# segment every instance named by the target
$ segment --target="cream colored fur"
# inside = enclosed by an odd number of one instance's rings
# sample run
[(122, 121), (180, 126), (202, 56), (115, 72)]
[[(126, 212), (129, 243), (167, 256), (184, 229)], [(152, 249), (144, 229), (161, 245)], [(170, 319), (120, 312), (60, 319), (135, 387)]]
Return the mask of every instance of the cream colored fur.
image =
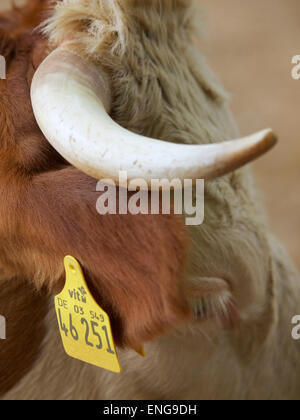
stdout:
[[(300, 343), (291, 339), (291, 318), (300, 311), (300, 287), (299, 276), (285, 252), (269, 232), (249, 170), (244, 169), (221, 179), (206, 183), (206, 199), (205, 222), (202, 226), (190, 228), (190, 236), (193, 244), (186, 276), (187, 287), (192, 285), (200, 290), (204, 287), (203, 278), (220, 278), (229, 282), (232, 301), (236, 306), (241, 318), (240, 323), (232, 329), (224, 330), (218, 322), (196, 322), (146, 345), (147, 358), (143, 360), (132, 351), (123, 351), (120, 356), (124, 372), (118, 376), (68, 358), (62, 349), (52, 308), (49, 312), (47, 323), (49, 330), (39, 359), (34, 368), (5, 398), (87, 399), (300, 399)], [(237, 129), (228, 109), (227, 96), (193, 43), (198, 23), (191, 0), (65, 0), (58, 4), (54, 15), (47, 23), (46, 31), (50, 36), (50, 44), (52, 48), (67, 38), (77, 39), (80, 53), (105, 67), (111, 77), (113, 97), (112, 116), (118, 123), (135, 132), (169, 141), (188, 143), (220, 142), (237, 136)], [(218, 302), (223, 296), (212, 296)]]

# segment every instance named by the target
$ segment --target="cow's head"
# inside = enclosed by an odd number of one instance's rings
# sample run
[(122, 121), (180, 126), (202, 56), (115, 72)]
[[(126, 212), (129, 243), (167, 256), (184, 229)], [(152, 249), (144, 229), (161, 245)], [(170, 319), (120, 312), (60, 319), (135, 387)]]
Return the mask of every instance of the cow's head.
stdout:
[[(35, 173), (68, 167), (66, 161), (88, 175), (72, 194), (65, 189), (79, 180), (77, 171), (52, 177), (58, 188), (50, 192), (53, 196), (45, 218), (32, 206), (33, 215), (45, 222), (44, 231), (49, 252), (40, 257), (38, 249), (28, 247), (26, 257), (17, 256), (21, 268), (32, 274), (36, 268), (44, 275), (43, 270), (50, 260), (49, 271), (54, 272), (55, 262), (60, 267), (51, 287), (56, 291), (61, 283), (63, 256), (72, 252), (74, 241), (86, 243), (75, 244), (76, 256), (84, 267), (94, 292), (107, 310), (113, 314), (120, 345), (137, 346), (178, 324), (180, 319), (190, 318), (189, 308), (193, 309), (198, 322), (221, 320), (220, 326), (229, 325), (237, 319), (256, 319), (264, 309), (270, 285), (270, 264), (268, 244), (247, 171), (237, 170), (268, 151), (277, 142), (270, 129), (246, 138), (234, 140), (236, 131), (226, 104), (225, 95), (193, 43), (193, 15), (189, 0), (93, 0), (73, 0), (58, 3), (46, 26), (50, 41), (33, 36), (20, 57), (15, 54), (18, 39), (5, 42), (6, 48), (11, 48), (8, 84), (3, 88), (23, 119), (14, 88), (22, 86), (23, 94), (31, 84), (31, 100), (36, 120), (44, 135), (58, 153), (54, 153), (36, 126), (27, 102), (26, 107), (30, 115), (29, 127), (34, 134), (34, 148), (43, 143), (45, 153), (40, 155), (41, 160), (25, 147), (26, 157), (11, 153), (11, 160), (2, 160), (10, 171), (13, 162), (34, 156), (31, 174), (33, 181), (25, 192), (32, 190), (37, 204), (41, 200), (37, 186), (44, 177), (34, 178)], [(129, 179), (143, 178), (151, 186), (151, 178), (190, 179), (203, 178), (207, 181), (205, 222), (201, 227), (188, 229), (175, 217), (109, 216), (101, 227), (101, 217), (96, 212), (95, 179), (109, 178), (118, 181), (120, 170), (127, 171)], [(55, 211), (72, 211), (80, 218), (80, 211), (75, 208), (79, 197), (86, 216), (78, 230), (65, 228), (67, 221), (56, 218), (57, 227), (48, 223)], [(12, 114), (8, 133), (2, 138), (3, 142), (16, 137), (16, 127), (24, 128), (26, 122)], [(63, 210), (56, 195), (67, 194), (69, 200)], [(11, 254), (3, 250), (12, 271), (20, 268), (11, 263)], [(34, 231), (27, 246), (40, 239), (38, 232)], [(44, 156), (50, 156), (55, 165), (48, 167)], [(18, 192), (21, 185), (12, 183), (10, 189)], [(1, 225), (1, 233), (5, 239), (7, 229)], [(189, 240), (189, 256), (186, 260), (187, 236)], [(19, 239), (23, 234), (23, 227), (18, 226)], [(112, 232), (116, 233), (117, 241), (111, 239)], [(32, 4), (42, 4), (46, 2), (35, 0)], [(90, 237), (85, 238), (85, 230), (90, 231)]]
[(97, 179), (106, 178), (118, 180), (119, 171), (126, 171), (129, 179), (144, 179), (148, 187), (153, 179), (190, 179), (203, 178), (207, 181), (205, 222), (201, 228), (191, 228), (192, 245), (187, 275), (192, 297), (199, 314), (208, 315), (216, 305), (219, 311), (231, 312), (233, 319), (243, 309), (243, 317), (248, 319), (264, 310), (269, 287), (270, 262), (268, 244), (247, 172), (235, 171), (274, 147), (276, 140), (271, 130), (265, 130), (247, 138), (231, 140), (236, 137), (235, 127), (228, 112), (223, 92), (193, 44), (193, 10), (191, 1), (174, 0), (166, 1), (96, 1), (91, 3), (78, 0), (66, 4), (59, 3), (52, 18), (46, 23), (53, 51), (36, 72), (31, 91), (32, 102), (36, 118), (45, 136), (59, 153), (73, 165)]

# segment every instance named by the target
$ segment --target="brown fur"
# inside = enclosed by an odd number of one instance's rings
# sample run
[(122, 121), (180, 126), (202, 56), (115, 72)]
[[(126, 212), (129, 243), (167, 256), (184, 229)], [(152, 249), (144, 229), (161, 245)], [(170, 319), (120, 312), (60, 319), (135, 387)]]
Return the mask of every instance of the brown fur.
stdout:
[(0, 296), (0, 306), (1, 314), (6, 318), (7, 339), (0, 342), (0, 396), (8, 391), (21, 380), (21, 379), (32, 367), (38, 356), (45, 333), (44, 319), (48, 309), (48, 300), (46, 296), (42, 291), (38, 293), (24, 280), (15, 278), (5, 281), (1, 281)]
[[(164, 333), (184, 319), (189, 318), (191, 314), (183, 293), (182, 280), (187, 244), (182, 220), (172, 216), (99, 216), (96, 210), (96, 203), (99, 195), (96, 191), (96, 181), (67, 165), (50, 146), (38, 128), (31, 109), (29, 89), (34, 71), (47, 53), (46, 40), (38, 33), (32, 33), (33, 28), (45, 14), (46, 1), (30, 0), (28, 9), (16, 10), (0, 17), (0, 53), (8, 59), (7, 80), (0, 81), (0, 243), (0, 313), (3, 285), (14, 284), (14, 277), (19, 276), (32, 284), (41, 292), (44, 286), (51, 292), (56, 292), (64, 285), (63, 257), (69, 254), (77, 258), (83, 266), (88, 282), (102, 306), (111, 316), (116, 343), (121, 346), (136, 347)], [(16, 336), (22, 336), (24, 328), (20, 318), (15, 320)], [(5, 371), (1, 373), (3, 383), (8, 380), (9, 372)], [(23, 341), (24, 348), (31, 347), (27, 334)], [(16, 314), (25, 302), (16, 300)], [(32, 344), (32, 354), (39, 344)], [(23, 309), (32, 313), (33, 306)], [(13, 353), (8, 357), (12, 364), (14, 357)], [(10, 297), (14, 298), (13, 286)]]

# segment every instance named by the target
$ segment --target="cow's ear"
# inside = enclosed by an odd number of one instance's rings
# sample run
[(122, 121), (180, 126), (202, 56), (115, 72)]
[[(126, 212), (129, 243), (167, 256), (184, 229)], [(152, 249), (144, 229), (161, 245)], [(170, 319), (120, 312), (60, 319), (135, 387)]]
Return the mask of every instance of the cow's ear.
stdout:
[(116, 344), (122, 347), (140, 348), (146, 343), (168, 332), (185, 321), (192, 319), (192, 309), (185, 294), (184, 277), (187, 249), (187, 239), (183, 221), (176, 216), (127, 215), (123, 216), (105, 216), (102, 225), (104, 229), (112, 223), (117, 225), (113, 227), (114, 236), (109, 238), (103, 248), (103, 253), (99, 252), (98, 267), (99, 276), (97, 277), (92, 273), (90, 264), (87, 274), (89, 284), (97, 301), (110, 316)]

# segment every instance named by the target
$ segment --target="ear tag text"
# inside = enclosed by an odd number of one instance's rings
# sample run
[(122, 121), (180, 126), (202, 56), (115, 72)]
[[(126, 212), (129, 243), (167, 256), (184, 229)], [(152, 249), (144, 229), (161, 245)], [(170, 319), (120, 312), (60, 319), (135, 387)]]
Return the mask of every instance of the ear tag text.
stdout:
[(88, 288), (83, 272), (80, 265), (74, 257), (67, 256), (64, 261), (66, 272), (66, 281), (65, 286), (61, 293), (55, 296), (55, 308), (57, 316), (60, 333), (65, 351), (69, 356), (82, 361), (108, 370), (113, 372), (120, 373), (121, 369), (113, 338), (109, 316), (101, 308), (96, 302)]

